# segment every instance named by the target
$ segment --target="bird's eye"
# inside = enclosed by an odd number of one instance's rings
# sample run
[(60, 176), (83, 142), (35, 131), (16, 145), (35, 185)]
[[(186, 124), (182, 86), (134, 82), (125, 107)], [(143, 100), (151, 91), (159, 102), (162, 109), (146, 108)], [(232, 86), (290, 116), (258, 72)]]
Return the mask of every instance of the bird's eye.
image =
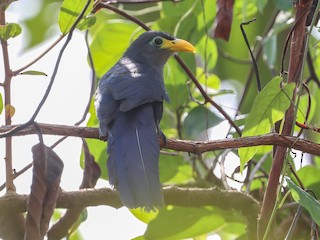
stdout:
[(164, 41), (160, 38), (156, 38), (155, 37), (154, 42), (157, 46), (161, 46), (163, 42)]

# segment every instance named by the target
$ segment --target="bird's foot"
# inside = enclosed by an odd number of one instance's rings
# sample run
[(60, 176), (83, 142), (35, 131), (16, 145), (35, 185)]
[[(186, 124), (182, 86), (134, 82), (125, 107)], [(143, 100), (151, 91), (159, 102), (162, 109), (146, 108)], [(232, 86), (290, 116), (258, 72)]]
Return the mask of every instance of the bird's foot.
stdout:
[(168, 149), (167, 148), (167, 138), (163, 132), (159, 129), (158, 130), (158, 134), (161, 139), (164, 143), (164, 148)]
[(103, 136), (99, 135), (99, 139), (103, 141), (107, 141), (108, 139), (108, 135)]

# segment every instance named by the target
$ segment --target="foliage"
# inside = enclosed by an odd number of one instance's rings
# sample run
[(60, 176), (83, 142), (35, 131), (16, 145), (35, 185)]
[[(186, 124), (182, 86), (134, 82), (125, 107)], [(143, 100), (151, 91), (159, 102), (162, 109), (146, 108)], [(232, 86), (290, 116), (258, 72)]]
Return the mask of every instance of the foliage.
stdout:
[[(230, 38), (228, 42), (212, 37), (217, 16), (216, 1), (209, 0), (181, 1), (143, 1), (146, 3), (126, 3), (104, 6), (84, 0), (67, 0), (50, 3), (40, 0), (41, 8), (36, 14), (20, 23), (0, 23), (0, 36), (4, 58), (7, 41), (25, 31), (30, 32), (30, 39), (26, 41), (26, 50), (49, 41), (47, 28), (52, 25), (59, 28), (60, 36), (55, 36), (58, 42), (67, 39), (62, 49), (67, 46), (74, 30), (89, 35), (88, 67), (92, 67), (97, 78), (92, 81), (98, 81), (115, 63), (134, 39), (142, 33), (147, 26), (154, 30), (166, 31), (191, 42), (197, 49), (196, 55), (182, 53), (179, 55), (187, 67), (188, 72), (172, 57), (165, 66), (164, 76), (170, 102), (165, 104), (161, 128), (168, 139), (188, 139), (195, 145), (216, 139), (215, 135), (219, 133), (219, 140), (258, 136), (262, 138), (272, 132), (282, 133), (290, 107), (294, 104), (293, 125), (290, 135), (298, 136), (296, 141), (306, 139), (319, 152), (319, 117), (316, 113), (320, 103), (319, 60), (318, 35), (309, 36), (308, 55), (302, 52), (304, 64), (300, 82), (288, 82), (285, 72), (277, 73), (288, 68), (288, 61), (283, 50), (288, 44), (286, 37), (293, 26), (295, 12), (287, 0), (271, 1), (236, 0), (233, 7)], [(183, 152), (162, 148), (167, 153), (160, 156), (160, 180), (164, 186), (180, 186), (188, 192), (188, 188), (207, 189), (214, 187), (232, 192), (237, 191), (245, 198), (250, 195), (259, 203), (263, 202), (269, 175), (273, 168), (271, 149), (262, 147), (273, 143), (263, 144), (253, 147), (244, 138), (238, 152), (224, 148), (207, 149), (200, 153), (188, 149)], [(176, 205), (167, 205), (154, 214), (137, 209), (131, 211), (134, 216), (148, 225), (143, 236), (138, 236), (134, 239), (181, 239), (194, 238), (201, 239), (216, 234), (223, 239), (256, 239), (257, 215), (251, 217), (250, 209), (225, 209), (227, 202), (212, 205), (205, 203), (199, 208), (178, 201)], [(284, 161), (292, 167), (283, 170), (288, 186), (282, 183), (277, 194), (277, 210), (271, 213), (278, 218), (274, 227), (280, 238), (294, 230), (283, 224), (289, 219), (293, 218), (294, 212), (278, 204), (296, 202), (308, 211), (301, 212), (302, 220), (298, 223), (303, 232), (314, 231), (314, 226), (308, 224), (309, 219), (319, 224), (320, 214), (318, 198), (320, 193), (320, 182), (318, 178), (320, 169), (319, 157), (311, 154), (300, 155), (288, 152)], [(81, 188), (94, 188), (98, 177), (108, 181), (106, 143), (95, 139), (85, 139), (80, 160), (81, 166), (84, 170), (84, 179)], [(5, 67), (1, 86), (5, 89), (0, 96), (0, 113), (6, 120), (6, 125), (10, 125), (14, 110), (11, 100), (5, 97), (10, 95), (10, 79), (20, 74), (30, 77), (48, 75), (53, 84), (54, 76), (35, 69), (30, 69), (34, 62), (17, 72)], [(66, 227), (58, 233), (71, 239), (81, 239), (81, 223), (87, 220), (87, 213), (83, 206), (76, 206), (68, 212), (59, 218), (48, 233), (49, 238), (55, 236), (54, 227)], [(246, 33), (257, 61), (263, 88), (261, 92), (257, 93), (250, 56), (238, 26), (253, 17), (258, 19), (246, 27)], [(94, 107), (91, 100), (84, 116), (88, 115), (87, 127), (97, 128), (98, 123)], [(32, 184), (31, 196), (47, 194), (56, 190)], [(222, 125), (227, 123), (225, 115), (231, 116), (231, 120), (242, 130), (242, 136), (233, 127), (221, 133)], [(46, 171), (46, 163), (34, 172), (34, 178), (39, 181)], [(27, 227), (32, 233), (33, 226), (30, 217), (34, 212), (29, 204), (28, 208)], [(53, 17), (54, 13), (47, 14), (51, 4), (59, 5), (58, 16)], [(201, 195), (194, 194), (192, 201), (202, 203)], [(112, 7), (126, 13), (133, 18), (116, 13)], [(2, 10), (2, 16), (11, 5), (10, 0)], [(292, 197), (284, 197), (288, 188), (292, 193)], [(303, 188), (312, 189), (314, 196), (307, 193)], [(39, 156), (43, 150), (39, 149), (32, 154)], [(51, 149), (45, 150), (60, 160)], [(56, 204), (50, 202), (50, 213)], [(45, 229), (40, 221), (36, 227)], [(53, 44), (48, 51), (60, 46)], [(41, 143), (41, 132), (37, 130), (38, 135)], [(34, 124), (34, 119), (25, 126)], [(37, 210), (46, 211), (46, 206)], [(296, 146), (283, 145), (291, 149)], [(296, 239), (306, 239), (300, 235)], [(195, 82), (190, 75), (196, 76)], [(216, 108), (215, 103), (223, 109)]]

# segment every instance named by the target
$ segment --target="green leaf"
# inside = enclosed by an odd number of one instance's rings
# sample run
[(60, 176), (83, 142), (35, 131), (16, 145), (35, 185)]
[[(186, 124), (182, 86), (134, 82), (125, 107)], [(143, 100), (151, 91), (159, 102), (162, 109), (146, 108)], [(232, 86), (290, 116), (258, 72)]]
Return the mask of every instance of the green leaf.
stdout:
[(266, 5), (268, 1), (266, 0), (256, 0), (256, 2), (259, 12), (262, 13), (264, 8)]
[[(197, 67), (196, 72), (198, 73), (195, 75), (199, 76), (198, 79), (199, 83), (200, 83), (204, 86), (208, 88), (210, 88), (216, 90), (220, 89), (221, 82), (219, 77), (217, 75), (213, 74), (207, 74), (205, 73), (203, 68)], [(225, 90), (225, 93), (235, 93), (230, 90)]]
[(25, 71), (20, 73), (22, 75), (36, 75), (45, 76), (49, 76), (45, 73), (40, 71), (30, 70), (29, 71)]
[(223, 120), (207, 108), (203, 106), (198, 106), (189, 111), (189, 112), (186, 118), (184, 119), (183, 128), (187, 136), (193, 139), (197, 138), (202, 132), (212, 127), (217, 125), (223, 121)]
[(273, 2), (278, 9), (280, 10), (287, 11), (291, 9), (292, 9), (292, 3), (291, 1), (283, 0), (273, 0)]
[[(84, 8), (87, 2), (87, 0), (64, 0), (60, 8), (59, 16), (58, 21), (60, 29), (60, 30), (63, 34), (67, 34), (70, 30), (72, 26)], [(91, 1), (90, 5), (87, 9), (84, 15), (84, 18), (79, 22), (78, 26), (80, 25), (83, 29), (87, 28), (89, 24), (90, 21), (86, 20), (85, 16), (91, 12), (93, 5), (93, 1)], [(87, 22), (85, 23), (82, 22)]]
[(275, 63), (277, 55), (277, 35), (271, 35), (271, 36), (267, 38), (264, 44), (263, 53), (264, 53), (264, 57), (267, 62), (270, 66), (273, 66)]
[[(293, 92), (295, 86), (294, 83), (288, 84), (281, 88), (280, 86), (282, 78), (280, 77), (276, 77), (271, 80), (257, 96), (254, 101), (253, 105), (249, 114), (246, 119), (245, 126), (243, 132), (242, 137), (249, 136), (256, 136), (264, 134), (269, 133), (272, 125), (283, 118), (286, 111), (290, 105), (290, 100), (292, 96)], [(240, 168), (242, 172), (244, 166), (255, 154), (258, 150), (259, 146), (255, 147), (240, 148), (238, 151), (240, 158)]]
[[(218, 52), (216, 44), (214, 40), (204, 35), (201, 39), (195, 46), (195, 47), (197, 51), (197, 55), (202, 58), (202, 62), (207, 65), (207, 69), (210, 71), (211, 69), (212, 71), (215, 66), (217, 61), (218, 56)], [(206, 55), (206, 60), (205, 58)]]
[(55, 31), (52, 31), (57, 21), (55, 13), (59, 10), (60, 2), (52, 1), (37, 1), (37, 7), (38, 11), (31, 17), (26, 19), (22, 22), (24, 27), (24, 31), (28, 32), (28, 37), (24, 38), (23, 45), (24, 49), (30, 48), (35, 46), (43, 42), (47, 39), (56, 35)]
[(132, 214), (138, 219), (143, 222), (147, 224), (157, 217), (159, 211), (152, 211), (150, 212), (144, 211), (140, 208), (135, 208), (137, 209), (129, 209)]
[(144, 235), (145, 239), (164, 239), (168, 240), (173, 239), (183, 239), (195, 237), (209, 232), (222, 226), (225, 222), (224, 218), (221, 215), (217, 214), (214, 208), (205, 207), (199, 208), (191, 208), (173, 207), (169, 206), (164, 209), (160, 209), (158, 216), (152, 221), (148, 225), (148, 227)]
[(181, 155), (173, 156), (160, 154), (159, 163), (160, 181), (165, 184), (184, 184), (189, 182), (193, 180), (193, 176), (192, 174), (193, 170), (189, 163), (187, 163)]
[(312, 165), (309, 165), (302, 168), (297, 171), (297, 174), (302, 182), (303, 182), (305, 188), (306, 188), (313, 191), (316, 195), (318, 197), (320, 197), (320, 180), (319, 178), (320, 174), (320, 170), (319, 168)]
[(0, 39), (5, 40), (9, 40), (7, 39), (13, 38), (21, 34), (22, 30), (20, 26), (21, 25), (19, 25), (15, 23), (8, 23), (4, 25), (0, 25)]
[(0, 115), (2, 113), (4, 105), (3, 102), (2, 94), (0, 92)]
[(117, 20), (119, 21), (108, 21), (100, 26), (96, 31), (91, 43), (90, 48), (92, 55), (94, 63), (97, 76), (102, 77), (119, 59), (130, 44), (133, 39), (133, 34), (137, 27), (136, 25), (128, 21)]
[[(309, 106), (309, 97), (306, 93), (305, 95), (300, 96), (299, 106), (298, 108), (297, 115), (297, 119), (296, 121), (300, 123), (304, 123), (306, 119), (306, 116), (307, 110)], [(317, 102), (315, 98), (315, 96), (311, 95), (310, 98), (311, 98), (311, 102), (309, 116), (309, 117), (307, 122), (308, 124), (315, 114), (317, 107)], [(299, 131), (301, 129), (297, 126), (295, 126), (295, 131)]]
[(285, 177), (285, 179), (288, 185), (291, 190), (293, 198), (297, 202), (303, 207), (308, 210), (308, 211), (312, 218), (316, 223), (316, 224), (320, 226), (320, 204), (317, 200), (304, 190), (299, 187), (300, 186), (295, 185), (293, 181), (291, 181), (291, 179), (287, 177)]
[(170, 99), (170, 104), (169, 102), (168, 106), (174, 113), (178, 109), (188, 101), (188, 90), (186, 84), (186, 83), (188, 79), (187, 77), (181, 69), (177, 62), (172, 58), (170, 59), (169, 59), (164, 69), (164, 79), (167, 91)]
[(84, 17), (82, 21), (81, 20), (77, 26), (78, 29), (82, 31), (83, 30), (87, 29), (94, 25), (96, 22), (96, 17), (94, 15), (91, 15)]

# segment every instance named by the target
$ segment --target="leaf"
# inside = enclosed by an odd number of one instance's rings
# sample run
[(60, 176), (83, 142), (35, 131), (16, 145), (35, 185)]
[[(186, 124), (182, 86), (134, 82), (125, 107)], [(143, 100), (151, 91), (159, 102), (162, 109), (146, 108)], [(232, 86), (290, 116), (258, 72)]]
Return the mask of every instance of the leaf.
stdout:
[(82, 182), (80, 188), (80, 189), (89, 188), (93, 188), (100, 177), (101, 173), (100, 167), (99, 166), (95, 161), (93, 155), (90, 153), (89, 148), (87, 143), (84, 139), (83, 141), (84, 163), (84, 169)]
[(203, 234), (213, 231), (215, 229), (217, 229), (225, 224), (225, 218), (217, 212), (216, 209), (209, 207), (195, 208), (191, 208), (175, 207), (169, 206), (160, 210), (158, 216), (154, 220), (149, 223), (146, 231), (144, 235), (145, 239), (183, 239), (196, 237)]
[(317, 197), (320, 197), (320, 180), (318, 176), (320, 176), (320, 170), (319, 168), (312, 165), (308, 165), (308, 166), (303, 167), (297, 171), (297, 174), (302, 182), (303, 182), (305, 188), (312, 190)]
[(259, 12), (262, 13), (263, 11), (263, 10), (268, 2), (267, 0), (257, 0), (256, 2)]
[[(106, 150), (107, 146), (107, 143), (100, 140), (92, 139), (86, 139), (85, 141), (87, 142), (90, 153), (94, 157), (95, 161), (99, 166), (101, 173), (100, 179), (101, 178), (107, 180), (108, 180), (107, 163), (106, 165), (107, 161), (108, 158)], [(83, 152), (81, 155), (80, 162), (80, 164), (82, 168), (85, 168), (85, 157)]]
[(151, 221), (156, 218), (159, 212), (158, 210), (156, 211), (146, 212), (148, 211), (141, 211), (141, 208), (137, 208), (135, 209), (129, 209), (132, 214), (138, 219), (143, 222), (147, 224)]
[(13, 38), (21, 34), (22, 30), (20, 26), (21, 25), (19, 25), (15, 23), (7, 23), (4, 25), (0, 25), (0, 39), (5, 40), (9, 40), (7, 39)]
[(99, 28), (97, 29), (90, 45), (90, 49), (92, 54), (93, 59), (97, 76), (102, 77), (120, 58), (129, 45), (132, 40), (132, 36), (133, 32), (137, 29), (137, 26), (127, 21), (116, 22), (112, 21), (107, 21), (107, 22), (99, 26)]
[(190, 111), (184, 120), (183, 124), (183, 128), (187, 136), (193, 139), (197, 138), (204, 131), (212, 127), (217, 125), (223, 121), (223, 120), (207, 108), (203, 106), (197, 106)]
[[(67, 34), (70, 30), (72, 26), (84, 8), (87, 2), (87, 0), (64, 0), (60, 8), (59, 16), (58, 21), (60, 29), (60, 30), (63, 34)], [(82, 29), (86, 29), (89, 25), (89, 23), (94, 23), (92, 19), (86, 19), (85, 16), (91, 12), (93, 5), (93, 1), (91, 1), (90, 5), (87, 9), (84, 15), (84, 18), (79, 22), (78, 26), (80, 25)]]
[(273, 66), (275, 63), (277, 55), (277, 35), (272, 35), (266, 39), (264, 44), (263, 53), (264, 58), (270, 66)]
[(278, 9), (280, 10), (287, 11), (291, 9), (292, 7), (292, 3), (291, 1), (283, 0), (273, 0), (273, 2)]
[(91, 15), (84, 17), (82, 21), (77, 25), (77, 28), (82, 31), (83, 30), (87, 29), (94, 25), (96, 21), (96, 17), (94, 15)]
[[(176, 61), (172, 58), (171, 57), (165, 66), (164, 71), (164, 76), (166, 88), (170, 99), (170, 103), (167, 106), (174, 112), (182, 106), (186, 104), (187, 103), (189, 98), (187, 97), (189, 96), (188, 91), (186, 84), (189, 79), (188, 77), (183, 71)], [(194, 58), (191, 54), (187, 54), (189, 55), (183, 57), (189, 58), (189, 60), (192, 61), (189, 57)], [(189, 65), (189, 67), (193, 68), (194, 67)], [(193, 62), (192, 65), (194, 64)]]
[(288, 185), (291, 190), (293, 198), (297, 202), (303, 207), (308, 210), (308, 211), (312, 218), (316, 223), (316, 224), (320, 226), (320, 204), (317, 200), (304, 190), (302, 189), (298, 186), (293, 183), (289, 177), (285, 177), (285, 179)]
[(53, 213), (56, 203), (56, 202), (60, 189), (59, 185), (63, 168), (63, 162), (53, 150), (46, 146), (40, 143), (32, 147), (33, 159), (33, 177), (30, 195), (27, 208), (26, 227), (26, 232), (25, 239), (42, 239), (48, 230), (49, 222)]
[(30, 70), (29, 71), (25, 71), (20, 73), (22, 75), (34, 75), (45, 76), (49, 76), (45, 73), (40, 71)]
[(57, 20), (56, 19), (56, 14), (51, 14), (58, 11), (60, 6), (60, 2), (52, 1), (37, 1), (38, 6), (37, 8), (38, 10), (33, 16), (23, 21), (24, 30), (26, 30), (28, 37), (23, 39), (24, 45), (23, 43), (23, 48), (25, 49), (33, 47), (56, 35), (55, 31), (52, 31), (52, 26), (56, 24)]
[(183, 157), (180, 155), (175, 156), (165, 155), (161, 154), (159, 160), (159, 165), (160, 179), (161, 183), (166, 184), (185, 184), (189, 182), (193, 179), (193, 170), (189, 163), (185, 161)]
[(229, 40), (231, 29), (233, 17), (233, 8), (234, 0), (218, 0), (217, 3), (217, 14), (215, 20), (215, 24), (213, 32), (213, 37), (216, 38), (220, 38), (227, 41)]
[[(205, 73), (203, 68), (199, 67), (198, 66), (196, 70), (197, 74), (198, 78), (199, 83), (203, 84), (202, 85), (212, 89), (216, 90), (220, 89), (221, 82), (219, 77), (217, 75), (213, 74), (207, 74)], [(227, 93), (232, 93), (231, 90), (224, 90), (226, 94)]]
[(5, 106), (5, 116), (7, 117), (11, 117), (9, 118), (13, 117), (13, 116), (15, 113), (15, 109), (12, 105), (8, 104)]
[[(201, 57), (203, 63), (205, 63), (208, 71), (211, 70), (213, 70), (216, 65), (217, 60), (218, 56), (218, 51), (217, 46), (214, 40), (206, 37), (207, 36), (203, 36), (200, 40), (195, 46), (196, 50), (197, 48), (198, 57)], [(206, 55), (206, 59), (204, 58)]]
[[(283, 118), (286, 111), (290, 105), (290, 100), (292, 96), (293, 92), (295, 86), (294, 83), (288, 84), (281, 88), (280, 85), (282, 78), (280, 77), (276, 77), (267, 84), (257, 96), (254, 101), (253, 105), (249, 114), (246, 119), (245, 126), (243, 132), (242, 137), (249, 136), (256, 136), (264, 134), (269, 133), (272, 125)], [(255, 147), (240, 148), (238, 151), (240, 158), (240, 168), (242, 172), (244, 166), (255, 154), (258, 150), (259, 146)]]
[(3, 109), (3, 100), (1, 92), (0, 94), (0, 115), (2, 113)]

